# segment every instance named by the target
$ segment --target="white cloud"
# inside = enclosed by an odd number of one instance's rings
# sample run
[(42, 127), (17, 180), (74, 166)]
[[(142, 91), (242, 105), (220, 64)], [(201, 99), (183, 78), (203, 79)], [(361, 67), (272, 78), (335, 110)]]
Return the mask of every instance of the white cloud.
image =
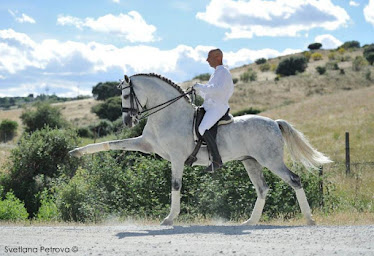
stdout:
[[(217, 46), (200, 46), (192, 47), (185, 45), (179, 45), (172, 49), (162, 50), (155, 47), (145, 45), (117, 47), (113, 45), (93, 42), (85, 43), (70, 41), (63, 42), (51, 39), (38, 42), (33, 41), (30, 37), (25, 34), (9, 29), (0, 31), (0, 75), (5, 82), (0, 84), (0, 94), (5, 94), (10, 84), (12, 88), (21, 85), (25, 86), (22, 92), (26, 94), (38, 92), (43, 93), (46, 85), (50, 87), (50, 93), (57, 91), (57, 95), (77, 95), (77, 89), (81, 84), (80, 91), (90, 91), (97, 82), (115, 80), (122, 78), (123, 74), (132, 75), (136, 73), (152, 72), (161, 74), (177, 82), (183, 82), (199, 74), (213, 71), (206, 62), (207, 52)], [(261, 57), (269, 58), (301, 51), (293, 49), (287, 49), (282, 52), (271, 49), (254, 50), (246, 49), (240, 49), (235, 52), (224, 52), (224, 63), (233, 68), (253, 61)]]
[(354, 7), (358, 7), (360, 4), (352, 0), (349, 2), (349, 5)]
[(31, 17), (23, 13), (19, 16), (18, 13), (18, 11), (13, 12), (12, 10), (8, 10), (8, 11), (13, 17), (17, 22), (22, 23), (29, 23), (33, 24), (37, 22)]
[(127, 40), (131, 42), (150, 42), (158, 40), (156, 39), (154, 34), (156, 31), (156, 27), (152, 25), (147, 24), (143, 18), (137, 11), (131, 11), (127, 14), (122, 14), (122, 13), (117, 16), (110, 14), (100, 17), (96, 19), (88, 17), (89, 18), (81, 19), (76, 17), (60, 15), (57, 20), (57, 24), (62, 26), (71, 25), (77, 27), (78, 29), (89, 28), (96, 32), (109, 33), (123, 37)]
[(339, 40), (333, 36), (329, 34), (326, 34), (322, 35), (316, 36), (314, 41), (322, 44), (322, 48), (325, 49), (334, 49), (342, 45), (343, 43)]
[(199, 12), (196, 16), (197, 18), (219, 27), (231, 30), (226, 35), (226, 39), (243, 38), (251, 38), (254, 36), (299, 36), (301, 31), (308, 31), (314, 28), (323, 28), (329, 30), (334, 30), (342, 26), (346, 26), (350, 18), (346, 11), (342, 8), (334, 4), (329, 0), (322, 1), (310, 0), (295, 0), (291, 1), (281, 0), (270, 1), (256, 0), (243, 1), (225, 0), (211, 0), (207, 6), (205, 12)]
[(374, 0), (369, 0), (369, 1), (368, 5), (365, 6), (364, 11), (364, 16), (366, 21), (370, 23), (374, 26)]
[(112, 0), (113, 2), (119, 4), (120, 2), (120, 0)]

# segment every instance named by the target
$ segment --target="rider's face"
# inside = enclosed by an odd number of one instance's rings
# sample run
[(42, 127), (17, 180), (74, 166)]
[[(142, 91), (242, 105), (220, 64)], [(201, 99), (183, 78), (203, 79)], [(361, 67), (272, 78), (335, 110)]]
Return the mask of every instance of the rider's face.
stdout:
[(209, 64), (211, 67), (215, 68), (220, 64), (220, 60), (219, 55), (213, 52), (209, 52), (208, 56), (206, 60)]

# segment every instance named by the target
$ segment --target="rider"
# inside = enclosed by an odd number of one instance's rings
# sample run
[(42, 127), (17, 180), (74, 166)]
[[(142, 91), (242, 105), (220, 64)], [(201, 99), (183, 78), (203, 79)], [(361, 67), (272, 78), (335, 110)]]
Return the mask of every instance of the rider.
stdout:
[(215, 69), (214, 73), (210, 77), (208, 83), (204, 84), (195, 83), (194, 87), (199, 95), (203, 97), (204, 101), (202, 106), (206, 112), (200, 125), (199, 126), (199, 132), (207, 143), (208, 149), (211, 153), (212, 157), (212, 164), (205, 171), (213, 172), (223, 166), (222, 160), (217, 147), (215, 135), (212, 131), (216, 124), (226, 113), (229, 109), (229, 105), (228, 102), (234, 90), (234, 86), (231, 74), (227, 67), (223, 66), (222, 62), (223, 58), (223, 52), (219, 49), (212, 49), (208, 54), (207, 61), (211, 67)]

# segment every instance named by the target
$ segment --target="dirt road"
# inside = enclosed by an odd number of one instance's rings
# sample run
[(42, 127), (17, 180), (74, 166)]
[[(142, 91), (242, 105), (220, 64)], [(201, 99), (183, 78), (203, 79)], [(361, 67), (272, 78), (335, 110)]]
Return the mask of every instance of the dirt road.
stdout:
[(0, 226), (0, 255), (124, 255), (223, 255), (319, 255), (374, 255), (374, 226), (315, 226), (311, 227), (301, 226), (257, 226), (253, 227), (233, 226), (181, 226), (169, 227), (132, 225), (122, 224), (102, 226), (53, 226), (49, 227), (41, 226)]

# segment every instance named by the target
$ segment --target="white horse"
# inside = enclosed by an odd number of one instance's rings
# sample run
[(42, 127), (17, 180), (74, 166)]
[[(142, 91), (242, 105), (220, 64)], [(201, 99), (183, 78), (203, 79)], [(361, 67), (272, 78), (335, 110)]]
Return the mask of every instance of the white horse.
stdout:
[[(146, 153), (154, 153), (171, 162), (172, 171), (171, 206), (170, 214), (163, 220), (162, 225), (173, 225), (173, 221), (180, 213), (180, 196), (184, 163), (195, 147), (193, 128), (193, 120), (195, 108), (186, 94), (179, 86), (167, 79), (155, 74), (137, 74), (123, 80), (118, 86), (122, 91), (123, 120), (125, 125), (130, 127), (134, 124), (132, 118), (145, 113), (140, 110), (147, 108), (152, 113), (148, 113), (148, 119), (141, 136), (129, 139), (111, 141), (84, 146), (70, 151), (71, 155), (79, 157), (85, 154), (90, 154), (101, 151), (114, 150), (140, 151)], [(277, 175), (294, 189), (302, 212), (309, 226), (315, 224), (299, 177), (286, 167), (283, 160), (284, 155), (283, 150), (285, 141), (294, 160), (299, 160), (306, 168), (316, 167), (331, 162), (328, 158), (313, 148), (302, 134), (284, 120), (278, 120), (274, 121), (268, 118), (255, 115), (244, 115), (246, 116), (235, 117), (232, 123), (218, 127), (217, 143), (223, 162), (238, 160), (242, 161), (256, 190), (258, 196), (251, 216), (244, 224), (253, 225), (259, 222), (264, 207), (266, 195), (269, 189), (264, 179), (261, 167), (265, 167)], [(207, 148), (202, 148), (197, 155), (197, 161), (193, 164), (206, 166), (210, 163)]]

